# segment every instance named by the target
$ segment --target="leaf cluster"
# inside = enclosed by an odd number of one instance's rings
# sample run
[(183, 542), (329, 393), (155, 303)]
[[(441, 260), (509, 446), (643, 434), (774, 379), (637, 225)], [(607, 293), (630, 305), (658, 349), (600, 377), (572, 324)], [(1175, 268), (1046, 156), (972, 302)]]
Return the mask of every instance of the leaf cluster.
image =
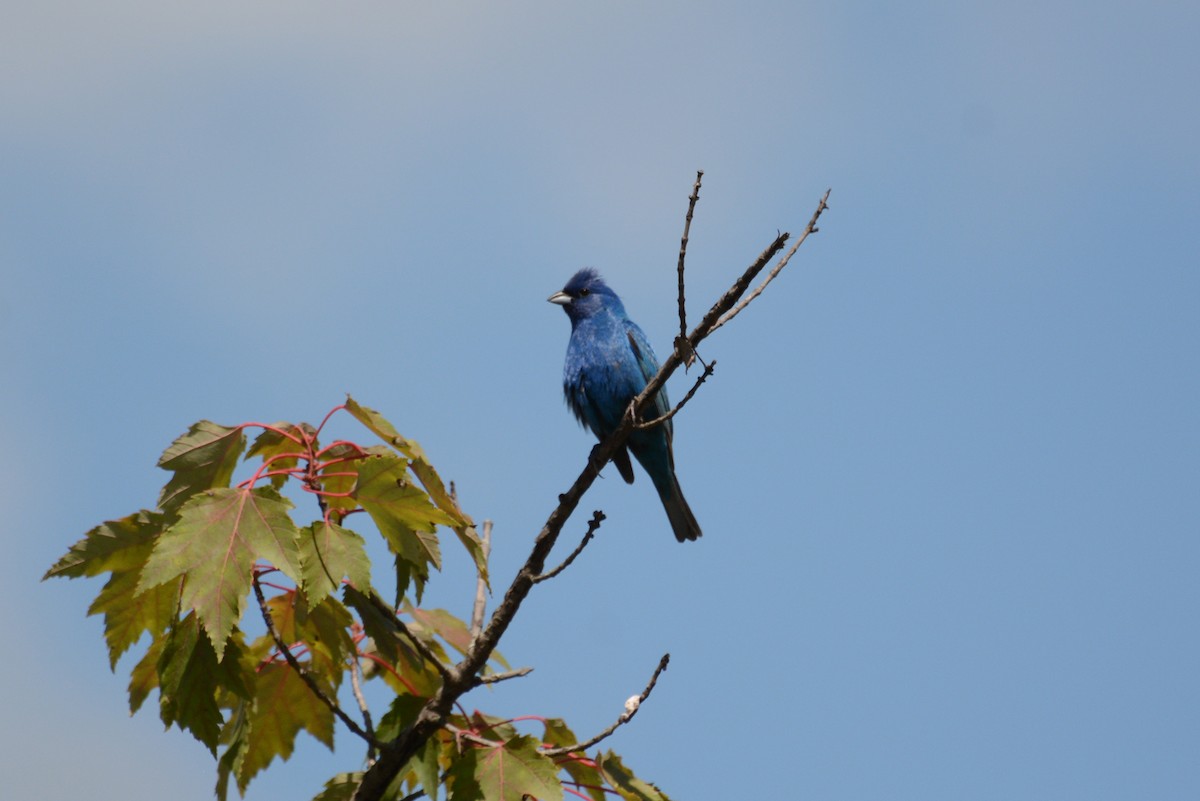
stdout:
[[(217, 758), (217, 796), (224, 801), (231, 783), (241, 791), (277, 758), (288, 760), (301, 730), (333, 749), (335, 717), (365, 742), (367, 763), (412, 725), (455, 669), (450, 652), (466, 657), (474, 646), (470, 625), (448, 611), (420, 606), (430, 576), (442, 566), (442, 532), (451, 531), (474, 563), (482, 587), (488, 586), (487, 555), (471, 517), (463, 511), (417, 443), (402, 436), (381, 414), (350, 399), (333, 412), (345, 411), (386, 444), (367, 446), (344, 440), (321, 443), (323, 425), (248, 423), (231, 427), (201, 420), (168, 447), (157, 464), (170, 473), (154, 508), (95, 526), (49, 569), (45, 577), (108, 577), (88, 612), (102, 617), (111, 669), (140, 641), (149, 643), (130, 671), (129, 700), (133, 713), (157, 690), (161, 721), (191, 733)], [(584, 798), (666, 799), (661, 792), (630, 774), (612, 752), (591, 757), (571, 749), (578, 741), (560, 719), (544, 719), (541, 737), (518, 731), (515, 724), (457, 708), (393, 781), (384, 798), (436, 797), (440, 786), (454, 799), (556, 801), (567, 793)], [(390, 551), (395, 594), (388, 601), (373, 585), (373, 566), (356, 521), (368, 522)], [(386, 683), (394, 695), (389, 708), (375, 727), (356, 684), (364, 679)], [(356, 793), (362, 772), (347, 772), (331, 779), (317, 799), (349, 799)], [(288, 490), (314, 496), (321, 515), (305, 525), (297, 524)], [(475, 678), (479, 684), (508, 664), (493, 650)], [(338, 699), (350, 695), (359, 701), (356, 721)], [(251, 476), (234, 484), (239, 466)]]

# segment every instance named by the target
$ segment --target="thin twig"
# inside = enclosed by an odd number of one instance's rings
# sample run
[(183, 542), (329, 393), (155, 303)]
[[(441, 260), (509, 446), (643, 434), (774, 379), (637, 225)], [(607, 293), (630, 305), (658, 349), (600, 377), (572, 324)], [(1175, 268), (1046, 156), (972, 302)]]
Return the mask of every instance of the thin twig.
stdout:
[[(363, 680), (361, 666), (357, 652), (351, 659), (351, 672), (350, 676), (352, 691), (358, 705), (364, 721), (364, 728), (375, 740), (375, 734), (370, 710), (362, 690), (361, 684)], [(376, 749), (372, 743), (368, 748), (367, 764), (372, 764), (375, 759)]]
[(522, 677), (529, 674), (533, 671), (533, 667), (523, 667), (518, 669), (501, 673), (479, 676), (476, 681), (477, 685), (492, 684), (514, 678)]
[(713, 372), (717, 363), (715, 359), (708, 363), (701, 362), (705, 368), (703, 372), (683, 399), (667, 413), (651, 420), (640, 422), (635, 425), (636, 429), (647, 429), (659, 425), (675, 416), (696, 393), (700, 387)]
[[(692, 193), (689, 197), (689, 201), (681, 243), (677, 267), (678, 285), (678, 296), (679, 334), (675, 344), (677, 348), (684, 347), (687, 342), (687, 332), (685, 290), (685, 258), (694, 211), (698, 199), (703, 174), (703, 170), (698, 170)], [(685, 350), (683, 354), (686, 366), (691, 366), (694, 356), (694, 351)]]
[[(487, 583), (482, 573), (477, 577), (477, 584), (470, 629), (472, 642), (477, 639), (482, 630), (486, 608)], [(481, 541), (481, 550), (484, 564), (486, 565), (490, 554), (490, 543), (493, 524), (492, 520), (488, 519), (483, 521)]]
[(831, 189), (823, 195), (809, 222), (792, 247), (769, 272), (766, 278), (735, 307), (720, 318), (713, 328), (713, 332), (731, 320), (764, 291), (766, 287), (782, 270), (786, 266), (790, 259), (809, 235), (818, 231), (816, 224), (823, 211), (828, 208), (827, 202)]
[(276, 629), (257, 574), (252, 574), (252, 584), (263, 620), (278, 649), (283, 655), (288, 664), (316, 697), (323, 703), (355, 734), (375, 748), (380, 745), (373, 735), (363, 729), (343, 711), (336, 701), (326, 694), (311, 675), (304, 669)]
[(559, 574), (569, 566), (584, 549), (594, 536), (606, 516), (601, 510), (595, 510), (589, 523), (588, 528), (580, 543), (559, 566), (548, 572), (533, 578), (534, 584), (553, 578)]
[(651, 694), (661, 673), (665, 670), (669, 662), (669, 654), (664, 654), (660, 661), (649, 682), (640, 695), (630, 699), (626, 703), (626, 710), (613, 724), (603, 731), (589, 739), (571, 746), (556, 747), (542, 750), (543, 754), (550, 757), (560, 756), (576, 752), (585, 751), (603, 740), (612, 734), (622, 725), (629, 722)]

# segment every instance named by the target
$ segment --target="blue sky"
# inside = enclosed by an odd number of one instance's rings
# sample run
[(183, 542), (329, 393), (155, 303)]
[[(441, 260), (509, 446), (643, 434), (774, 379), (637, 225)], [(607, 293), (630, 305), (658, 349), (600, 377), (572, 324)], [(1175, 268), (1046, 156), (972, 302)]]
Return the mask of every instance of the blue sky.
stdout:
[[(545, 298), (582, 265), (599, 267), (662, 353), (674, 332), (674, 262), (694, 170), (707, 171), (689, 250), (689, 297), (696, 317), (780, 229), (799, 231), (827, 186), (832, 208), (784, 275), (757, 304), (703, 347), (718, 371), (676, 423), (677, 472), (706, 535), (698, 544), (676, 545), (645, 476), (630, 489), (610, 474), (583, 503), (609, 515), (599, 538), (562, 578), (537, 588), (501, 650), (536, 673), (469, 700), (494, 714), (564, 715), (581, 735), (607, 726), (668, 650), (673, 662), (641, 714), (609, 743), (676, 799), (1193, 799), (1200, 795), (1199, 497), (1200, 113), (1196, 101), (1198, 9), (1189, 3), (605, 3), (210, 3), (194, 8), (118, 1), (102, 4), (51, 2), (6, 9), (0, 31), (0, 347), (9, 553), (0, 570), (0, 617), (10, 656), (0, 668), (0, 771), (13, 794), (48, 799), (210, 799), (215, 765), (190, 736), (163, 732), (152, 709), (127, 717), (123, 673), (109, 674), (98, 619), (82, 616), (99, 582), (37, 582), (45, 568), (91, 525), (152, 503), (165, 475), (153, 466), (161, 450), (193, 421), (318, 420), (349, 391), (422, 443), (476, 519), (495, 519), (495, 576), (505, 582), (592, 445), (564, 408), (558, 384), (569, 323)], [(361, 753), (343, 731), (334, 757), (310, 742), (251, 786), (248, 799), (309, 798), (332, 773), (357, 767)], [(432, 602), (466, 615), (472, 590), (466, 564), (452, 560)]]

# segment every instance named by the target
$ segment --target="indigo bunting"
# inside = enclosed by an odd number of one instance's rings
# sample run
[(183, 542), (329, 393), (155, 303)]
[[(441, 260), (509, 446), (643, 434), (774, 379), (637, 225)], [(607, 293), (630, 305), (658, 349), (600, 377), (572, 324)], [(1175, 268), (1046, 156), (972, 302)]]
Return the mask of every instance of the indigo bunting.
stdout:
[[(568, 406), (581, 423), (602, 441), (618, 427), (628, 406), (658, 371), (660, 366), (642, 330), (627, 315), (622, 302), (593, 268), (578, 271), (562, 290), (549, 297), (548, 301), (562, 306), (573, 326), (564, 364), (564, 392)], [(648, 473), (659, 495), (678, 542), (700, 538), (701, 530), (681, 491), (674, 469), (671, 420), (651, 428), (634, 431), (612, 460), (627, 484), (635, 481), (629, 451)], [(652, 418), (662, 416), (670, 410), (665, 388), (658, 393), (650, 408)]]

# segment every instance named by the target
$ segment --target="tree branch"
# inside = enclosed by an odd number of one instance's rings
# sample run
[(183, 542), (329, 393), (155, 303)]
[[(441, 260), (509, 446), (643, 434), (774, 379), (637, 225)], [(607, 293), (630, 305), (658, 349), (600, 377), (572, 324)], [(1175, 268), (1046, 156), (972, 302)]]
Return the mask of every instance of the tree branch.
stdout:
[(533, 667), (522, 667), (522, 668), (500, 673), (481, 676), (477, 677), (476, 685), (492, 684), (511, 679), (525, 676), (529, 674), (533, 671)]
[(577, 547), (559, 566), (548, 572), (535, 577), (533, 583), (538, 583), (555, 577), (568, 567), (583, 550), (591, 540), (603, 521), (607, 518), (601, 510), (595, 510), (589, 523), (586, 533)]
[[(476, 593), (474, 602), (470, 629), (473, 643), (478, 637), (482, 628), (486, 607), (487, 583), (481, 573), (477, 579)], [(489, 519), (483, 521), (481, 540), (481, 549), (485, 566), (490, 554), (490, 545), (493, 521)]]
[(734, 308), (721, 317), (713, 328), (714, 331), (731, 320), (764, 291), (766, 287), (782, 270), (786, 266), (790, 259), (809, 235), (818, 231), (816, 224), (822, 212), (828, 208), (827, 201), (832, 189), (828, 189), (821, 199), (808, 224), (790, 250), (772, 269), (762, 283), (749, 294)]
[[(701, 185), (703, 170), (698, 170), (692, 193), (689, 198), (689, 203), (682, 236), (677, 267), (678, 285), (678, 296), (679, 334), (675, 342), (676, 348), (682, 347), (686, 340), (687, 329), (685, 293), (685, 259), (691, 224)], [(686, 362), (689, 367), (692, 362), (692, 354), (688, 354)]]
[(353, 719), (348, 716), (334, 700), (327, 695), (300, 663), (275, 628), (257, 572), (252, 571), (252, 586), (266, 627), (278, 649), (283, 655), (288, 664), (316, 697), (355, 734), (364, 740), (373, 748), (380, 745), (373, 735), (362, 729)]
[[(368, 769), (354, 795), (355, 801), (379, 801), (391, 782), (426, 741), (442, 727), (459, 697), (477, 685), (476, 676), (487, 662), (539, 575), (544, 571), (545, 562), (565, 524), (598, 476), (601, 469), (626, 442), (638, 419), (682, 362), (678, 346), (666, 358), (659, 371), (631, 404), (620, 425), (591, 452), (582, 471), (558, 502), (535, 539), (531, 552), (465, 657), (448, 671), (448, 677), (418, 714), (417, 718), (392, 741), (382, 746), (378, 761)], [(737, 304), (761, 270), (784, 247), (789, 235), (781, 232), (776, 238), (713, 305), (693, 331), (685, 338), (692, 350), (715, 329), (719, 320)], [(828, 191), (813, 219), (824, 209)], [(816, 231), (812, 222), (805, 234)]]
[[(659, 425), (675, 416), (696, 393), (700, 387), (713, 372), (716, 364), (716, 359), (709, 363), (701, 361), (705, 369), (689, 391), (679, 403), (664, 415), (654, 419), (640, 422), (635, 425), (636, 430), (647, 429)], [(699, 359), (698, 354), (694, 357)]]
[(669, 661), (669, 654), (664, 654), (646, 687), (640, 695), (632, 697), (625, 702), (626, 710), (611, 726), (589, 739), (571, 746), (565, 746), (545, 749), (541, 752), (550, 757), (561, 756), (572, 753), (585, 751), (605, 739), (612, 734), (622, 725), (629, 722), (647, 699), (653, 690), (660, 675), (667, 668)]

